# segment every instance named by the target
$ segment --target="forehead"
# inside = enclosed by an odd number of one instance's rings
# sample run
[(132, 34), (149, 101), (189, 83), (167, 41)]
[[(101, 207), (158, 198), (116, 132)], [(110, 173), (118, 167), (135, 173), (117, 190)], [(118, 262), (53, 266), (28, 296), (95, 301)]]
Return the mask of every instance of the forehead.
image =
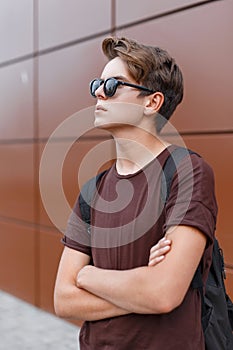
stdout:
[(124, 77), (129, 78), (130, 78), (130, 76), (127, 65), (126, 64), (120, 57), (116, 57), (108, 62), (105, 66), (102, 72), (101, 77), (104, 80), (110, 77), (126, 76)]

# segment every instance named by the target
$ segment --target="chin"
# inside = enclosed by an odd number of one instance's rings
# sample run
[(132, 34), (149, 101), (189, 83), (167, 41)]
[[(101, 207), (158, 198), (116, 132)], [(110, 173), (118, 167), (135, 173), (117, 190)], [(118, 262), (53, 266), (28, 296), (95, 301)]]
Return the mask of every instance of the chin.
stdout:
[(103, 120), (100, 120), (100, 118), (95, 118), (94, 125), (97, 129), (98, 128), (102, 129), (107, 130), (109, 129), (111, 125), (109, 123), (105, 123), (107, 122)]
[(107, 123), (106, 120), (104, 121), (97, 118), (94, 122), (94, 126), (99, 129), (107, 131), (111, 133), (112, 132), (116, 129), (120, 129), (119, 128), (121, 125), (118, 123)]

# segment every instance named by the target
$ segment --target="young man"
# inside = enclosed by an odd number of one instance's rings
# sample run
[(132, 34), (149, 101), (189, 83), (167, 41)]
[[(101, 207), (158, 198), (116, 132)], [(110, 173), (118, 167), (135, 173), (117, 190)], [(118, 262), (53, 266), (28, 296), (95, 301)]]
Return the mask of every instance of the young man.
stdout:
[[(77, 201), (68, 223), (67, 230), (63, 240), (65, 246), (59, 267), (55, 289), (55, 311), (61, 317), (85, 320), (80, 333), (80, 346), (82, 350), (92, 349), (151, 350), (204, 350), (204, 340), (201, 324), (201, 299), (198, 291), (189, 285), (200, 262), (203, 270), (203, 278), (205, 279), (210, 265), (217, 210), (214, 192), (214, 182), (212, 170), (201, 157), (195, 154), (187, 155), (178, 165), (178, 169), (173, 178), (168, 198), (164, 203), (161, 199), (161, 189), (162, 169), (170, 154), (176, 147), (161, 141), (156, 130), (161, 129), (183, 98), (183, 81), (181, 71), (172, 57), (161, 48), (146, 46), (125, 38), (108, 38), (103, 41), (103, 51), (109, 60), (104, 69), (100, 79), (94, 79), (90, 85), (90, 92), (96, 99), (95, 126), (109, 131), (115, 140), (117, 158), (115, 163), (102, 177), (98, 184), (98, 190), (92, 203), (91, 216), (91, 234), (86, 233), (86, 226), (81, 220), (79, 202)], [(169, 242), (172, 242), (172, 248), (166, 258), (162, 255), (169, 250)], [(168, 239), (159, 243), (160, 251), (156, 245), (164, 236)]]

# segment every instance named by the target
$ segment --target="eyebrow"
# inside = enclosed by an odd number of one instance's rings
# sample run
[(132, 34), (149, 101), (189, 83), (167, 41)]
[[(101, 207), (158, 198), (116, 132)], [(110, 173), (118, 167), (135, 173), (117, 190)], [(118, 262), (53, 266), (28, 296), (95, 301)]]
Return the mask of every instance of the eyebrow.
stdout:
[(128, 77), (121, 75), (117, 75), (119, 76), (114, 76), (114, 78), (118, 80), (122, 80), (126, 82), (130, 82), (129, 78), (126, 78)]
[(118, 75), (113, 77), (116, 79), (128, 79), (124, 76), (122, 75)]
[(106, 79), (100, 78), (101, 79), (105, 81), (106, 80), (110, 78), (113, 78), (118, 80), (122, 80), (126, 82), (130, 82), (129, 78), (125, 77), (127, 76), (120, 75), (116, 75), (118, 76), (113, 76)]

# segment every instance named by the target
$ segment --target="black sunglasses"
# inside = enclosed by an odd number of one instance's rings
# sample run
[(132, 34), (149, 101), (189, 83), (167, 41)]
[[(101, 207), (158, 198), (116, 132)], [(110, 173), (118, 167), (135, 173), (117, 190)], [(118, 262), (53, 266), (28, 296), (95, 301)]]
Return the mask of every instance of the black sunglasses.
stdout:
[(90, 83), (90, 94), (94, 97), (96, 97), (96, 91), (103, 83), (103, 87), (104, 93), (107, 97), (112, 97), (115, 93), (117, 89), (118, 86), (121, 85), (127, 86), (135, 88), (152, 93), (154, 92), (146, 87), (129, 83), (115, 79), (116, 78), (112, 77), (105, 80), (105, 81), (102, 79), (93, 79)]

